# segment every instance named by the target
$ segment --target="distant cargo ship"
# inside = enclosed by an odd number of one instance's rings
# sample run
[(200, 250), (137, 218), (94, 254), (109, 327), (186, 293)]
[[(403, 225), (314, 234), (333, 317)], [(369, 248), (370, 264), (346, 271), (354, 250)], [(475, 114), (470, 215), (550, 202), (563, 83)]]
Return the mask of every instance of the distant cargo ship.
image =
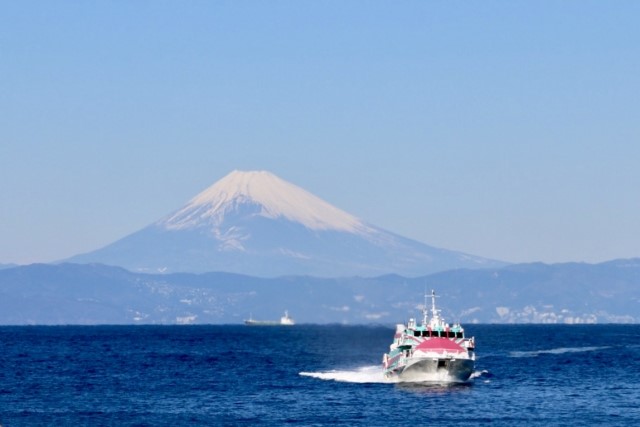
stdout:
[(284, 316), (281, 317), (279, 321), (270, 321), (256, 320), (251, 317), (244, 321), (245, 325), (252, 326), (291, 326), (295, 324), (294, 320), (288, 315), (288, 311), (285, 311)]

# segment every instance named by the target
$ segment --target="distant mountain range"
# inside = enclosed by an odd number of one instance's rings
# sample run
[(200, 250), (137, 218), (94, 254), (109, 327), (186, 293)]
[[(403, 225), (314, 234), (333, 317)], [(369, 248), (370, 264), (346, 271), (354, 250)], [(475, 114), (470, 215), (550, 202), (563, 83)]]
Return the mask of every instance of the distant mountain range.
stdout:
[(419, 316), (424, 293), (434, 288), (441, 297), (440, 303), (445, 319), (467, 323), (615, 323), (640, 322), (640, 259), (619, 260), (598, 264), (520, 264), (516, 265), (433, 247), (389, 232), (366, 223), (270, 173), (235, 171), (218, 181), (175, 212), (150, 225), (103, 248), (54, 265), (36, 264), (25, 266), (0, 265), (0, 324), (140, 324), (239, 323), (250, 316), (261, 320), (278, 319), (286, 309), (301, 323), (374, 323), (391, 324)]
[(134, 273), (121, 268), (96, 264), (86, 265), (69, 264), (51, 265), (38, 264), (0, 269), (0, 324), (124, 324), (239, 323), (250, 316), (259, 319), (278, 319), (286, 309), (300, 323), (391, 324), (419, 316), (424, 293), (434, 289), (441, 297), (438, 302), (447, 321), (469, 323), (627, 323), (640, 321), (640, 258), (596, 264), (523, 264), (480, 270), (460, 269), (413, 278), (391, 275), (368, 278), (321, 278), (305, 276), (288, 276), (276, 278), (260, 278), (229, 273), (176, 274), (154, 274)]
[(234, 171), (196, 196), (183, 207), (154, 223), (103, 248), (65, 260), (74, 263), (99, 263), (123, 267), (136, 272), (200, 272), (221, 271), (265, 277), (275, 277), (285, 275), (310, 275), (322, 277), (375, 276), (394, 273), (410, 277), (459, 268), (498, 268), (506, 263), (463, 253), (434, 247), (392, 233), (367, 223), (335, 207), (306, 191), (267, 172), (248, 172)]

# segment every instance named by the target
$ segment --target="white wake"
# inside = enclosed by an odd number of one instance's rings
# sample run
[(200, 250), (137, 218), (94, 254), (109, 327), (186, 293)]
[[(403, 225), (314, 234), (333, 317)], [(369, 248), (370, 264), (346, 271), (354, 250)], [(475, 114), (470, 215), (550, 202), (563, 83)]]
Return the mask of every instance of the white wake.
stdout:
[[(412, 383), (412, 380), (401, 381), (396, 378), (390, 379), (384, 377), (383, 370), (381, 366), (364, 366), (351, 370), (335, 370), (315, 372), (300, 372), (299, 375), (309, 377), (325, 380), (354, 383), (385, 383), (389, 384), (406, 383)], [(439, 376), (434, 374), (427, 382), (441, 383), (444, 384), (449, 382), (449, 377), (445, 374)], [(475, 371), (471, 376), (469, 381), (488, 375), (488, 371), (485, 370), (481, 371)], [(425, 382), (423, 377), (419, 382)]]
[(299, 375), (304, 376), (311, 377), (323, 380), (331, 380), (340, 382), (359, 383), (389, 383), (390, 381), (384, 377), (382, 366), (365, 366), (351, 370), (335, 370), (315, 372), (300, 372)]
[(475, 371), (471, 374), (470, 379), (474, 379), (479, 378), (485, 376), (490, 376), (490, 374), (488, 370), (484, 370), (480, 371)]
[(610, 347), (606, 346), (588, 346), (586, 347), (564, 347), (552, 349), (545, 350), (525, 351), (513, 351), (509, 353), (511, 357), (519, 358), (526, 357), (536, 357), (543, 354), (552, 354), (556, 355), (568, 353), (597, 351), (608, 348)]

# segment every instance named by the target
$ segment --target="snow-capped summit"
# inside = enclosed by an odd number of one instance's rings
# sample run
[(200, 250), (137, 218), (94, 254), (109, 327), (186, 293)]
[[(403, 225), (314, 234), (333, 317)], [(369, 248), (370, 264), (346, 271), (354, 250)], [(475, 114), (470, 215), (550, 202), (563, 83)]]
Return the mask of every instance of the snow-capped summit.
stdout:
[(347, 276), (372, 276), (393, 273), (409, 276), (421, 275), (456, 268), (480, 268), (501, 266), (501, 262), (434, 247), (396, 235), (367, 223), (271, 173), (263, 171), (251, 172), (233, 171), (191, 199), (186, 205), (156, 222), (99, 250), (74, 257), (66, 261), (81, 263), (94, 262), (120, 266), (136, 271), (161, 272), (193, 272), (224, 271), (258, 276), (309, 275), (330, 277)]
[(158, 223), (170, 230), (177, 230), (208, 226), (218, 226), (224, 221), (225, 215), (238, 210), (241, 205), (254, 205), (258, 208), (254, 214), (262, 217), (274, 219), (281, 217), (301, 224), (310, 229), (317, 230), (336, 230), (354, 233), (365, 232), (369, 229), (357, 218), (337, 208), (299, 187), (285, 181), (268, 171), (253, 171), (245, 172), (235, 170), (203, 191), (190, 200), (185, 207)]

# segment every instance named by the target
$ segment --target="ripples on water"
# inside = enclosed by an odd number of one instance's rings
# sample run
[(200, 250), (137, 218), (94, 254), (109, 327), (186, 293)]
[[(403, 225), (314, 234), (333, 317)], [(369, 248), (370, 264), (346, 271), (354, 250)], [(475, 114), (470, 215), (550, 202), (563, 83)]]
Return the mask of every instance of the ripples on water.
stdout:
[(382, 378), (380, 360), (392, 340), (393, 329), (386, 327), (300, 326), (285, 328), (253, 328), (242, 326), (208, 326), (0, 327), (0, 422), (3, 426), (62, 425), (384, 425), (534, 425), (637, 425), (640, 421), (640, 326), (549, 326), (535, 325), (511, 326), (469, 325), (466, 331), (476, 336), (478, 356), (476, 370), (467, 384), (392, 384)]

